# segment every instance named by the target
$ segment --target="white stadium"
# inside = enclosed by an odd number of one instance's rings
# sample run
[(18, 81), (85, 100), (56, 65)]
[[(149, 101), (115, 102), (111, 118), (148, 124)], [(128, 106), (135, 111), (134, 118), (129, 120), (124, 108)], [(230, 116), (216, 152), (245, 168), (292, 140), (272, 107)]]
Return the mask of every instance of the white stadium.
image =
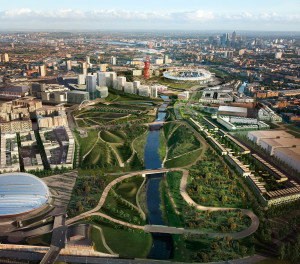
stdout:
[(209, 71), (202, 68), (198, 68), (200, 69), (174, 69), (164, 72), (164, 78), (171, 80), (175, 82), (197, 82), (201, 84), (208, 83), (211, 79), (212, 75)]

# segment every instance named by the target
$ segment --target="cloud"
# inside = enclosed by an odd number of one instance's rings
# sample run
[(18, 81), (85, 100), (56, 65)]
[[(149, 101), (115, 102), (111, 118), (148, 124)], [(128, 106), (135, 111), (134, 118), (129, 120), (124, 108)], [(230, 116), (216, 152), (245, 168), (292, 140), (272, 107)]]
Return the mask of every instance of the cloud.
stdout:
[(70, 8), (66, 9), (48, 10), (32, 10), (28, 8), (21, 8), (19, 9), (13, 9), (4, 11), (0, 11), (0, 28), (4, 29), (9, 28), (22, 28), (26, 27), (39, 29), (40, 28), (65, 28), (69, 29), (86, 28), (96, 29), (100, 27), (104, 29), (114, 27), (115, 29), (124, 28), (128, 25), (131, 27), (150, 29), (169, 29), (184, 28), (191, 29), (191, 27), (197, 28), (197, 25), (207, 25), (209, 29), (213, 24), (216, 29), (225, 25), (245, 27), (248, 28), (252, 26), (261, 29), (261, 24), (271, 24), (275, 29), (278, 24), (281, 28), (284, 26), (288, 29), (300, 27), (300, 15), (296, 14), (286, 15), (273, 12), (271, 13), (266, 12), (257, 14), (248, 12), (238, 13), (214, 12), (209, 10), (175, 11), (171, 12), (157, 11), (136, 11), (112, 9), (96, 9), (88, 11), (74, 10)]

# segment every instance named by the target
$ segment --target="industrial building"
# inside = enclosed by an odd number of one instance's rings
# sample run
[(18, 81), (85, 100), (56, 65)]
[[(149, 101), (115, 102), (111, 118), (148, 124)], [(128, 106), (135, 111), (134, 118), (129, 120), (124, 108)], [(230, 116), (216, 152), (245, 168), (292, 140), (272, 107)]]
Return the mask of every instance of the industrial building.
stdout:
[(296, 138), (293, 138), (291, 141), (291, 138), (276, 138), (274, 139), (261, 139), (260, 142), (260, 146), (268, 152), (271, 156), (275, 154), (274, 153), (276, 149), (289, 148), (293, 148), (300, 147), (300, 139)]
[(89, 100), (89, 93), (85, 91), (78, 91), (72, 90), (74, 91), (69, 91), (67, 95), (68, 99), (68, 103), (73, 104), (79, 104), (84, 101), (87, 100)]
[(221, 115), (230, 116), (234, 116), (247, 117), (247, 108), (241, 107), (223, 106), (219, 106), (218, 110), (218, 114)]
[(287, 148), (279, 148), (275, 149), (274, 154), (275, 157), (282, 161), (289, 166), (299, 172), (300, 172), (300, 148), (298, 145), (297, 147)]
[(263, 131), (254, 131), (248, 132), (248, 136), (249, 140), (250, 140), (259, 145), (260, 145), (260, 141), (263, 139), (275, 139), (284, 138), (293, 139), (294, 137), (294, 136), (284, 131), (280, 130), (265, 130)]

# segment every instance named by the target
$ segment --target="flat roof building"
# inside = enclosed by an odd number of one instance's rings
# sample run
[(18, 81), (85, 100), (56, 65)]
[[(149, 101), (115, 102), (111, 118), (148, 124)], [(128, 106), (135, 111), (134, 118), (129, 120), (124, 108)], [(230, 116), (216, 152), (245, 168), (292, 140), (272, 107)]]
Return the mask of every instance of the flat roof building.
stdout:
[(240, 107), (224, 106), (219, 106), (218, 110), (218, 114), (222, 115), (235, 116), (247, 117), (247, 108)]
[(254, 131), (248, 132), (248, 138), (255, 143), (259, 145), (260, 145), (260, 141), (263, 139), (273, 139), (288, 138), (293, 139), (294, 137), (294, 136), (282, 130), (262, 130), (260, 131)]

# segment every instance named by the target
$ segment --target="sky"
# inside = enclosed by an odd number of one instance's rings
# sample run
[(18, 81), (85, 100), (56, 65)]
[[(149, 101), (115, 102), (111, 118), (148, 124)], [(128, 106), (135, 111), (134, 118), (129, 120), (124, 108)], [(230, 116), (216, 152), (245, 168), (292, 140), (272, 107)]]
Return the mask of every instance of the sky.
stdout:
[(0, 0), (0, 30), (121, 30), (177, 30), (182, 31), (197, 30), (201, 31), (214, 30), (240, 30), (263, 31), (300, 31), (300, 0), (205, 0), (135, 0), (57, 0)]

